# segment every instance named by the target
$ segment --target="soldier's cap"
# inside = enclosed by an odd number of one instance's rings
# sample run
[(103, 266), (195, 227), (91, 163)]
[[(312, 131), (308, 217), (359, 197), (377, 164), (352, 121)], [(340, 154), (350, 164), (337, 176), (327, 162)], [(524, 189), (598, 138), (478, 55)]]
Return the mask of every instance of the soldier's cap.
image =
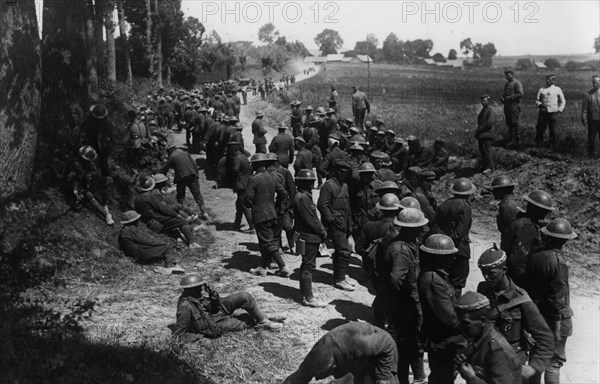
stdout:
[(384, 157), (382, 159), (382, 165), (385, 166), (391, 166), (392, 164), (390, 156), (386, 153), (384, 153)]
[(353, 118), (351, 117), (347, 117), (344, 119), (346, 123), (353, 124), (354, 122)]
[(391, 129), (389, 129), (385, 131), (385, 134), (389, 134), (393, 136), (396, 136), (396, 133)]
[(194, 105), (190, 104), (187, 104), (185, 108), (187, 109), (191, 109), (194, 108)]
[(455, 306), (457, 310), (465, 312), (469, 312), (485, 308), (490, 308), (490, 302), (488, 298), (482, 294), (477, 292), (469, 291), (457, 299)]
[(123, 225), (135, 222), (141, 218), (141, 215), (137, 212), (133, 210), (129, 210), (129, 211), (124, 212), (122, 216), (121, 223)]
[(280, 130), (286, 130), (288, 128), (285, 123), (282, 122), (277, 125), (277, 129)]
[(304, 110), (305, 111), (310, 111), (308, 110), (312, 111), (313, 109), (313, 107), (309, 105), (310, 106), (305, 107)]
[(320, 117), (315, 115), (314, 115), (310, 118), (309, 123), (309, 124), (313, 124), (318, 123), (322, 121)]
[(374, 151), (371, 155), (372, 158), (383, 159), (385, 157), (385, 153), (381, 151)]
[(227, 143), (227, 146), (232, 146), (241, 145), (241, 143), (235, 140), (232, 140)]
[(339, 170), (344, 169), (349, 170), (351, 169), (351, 165), (345, 160), (337, 160), (335, 163), (336, 168)]
[(396, 182), (392, 181), (387, 181), (380, 183), (376, 186), (375, 191), (377, 193), (381, 195), (383, 191), (398, 191), (401, 189), (400, 188)]
[(504, 71), (505, 74), (509, 73), (514, 74), (514, 70), (511, 68), (505, 68)]
[(303, 137), (299, 136), (297, 137), (295, 137), (294, 140), (298, 142), (302, 142), (301, 143), (305, 144), (306, 142)]
[(358, 86), (354, 85), (353, 84), (352, 89), (356, 89), (354, 90), (358, 89)]
[(165, 175), (161, 173), (158, 173), (152, 176), (156, 184), (159, 184), (167, 181), (168, 179)]
[(240, 120), (236, 117), (238, 116), (228, 116), (228, 121), (231, 122), (237, 122)]
[(149, 177), (146, 179), (151, 183), (145, 188), (141, 186), (140, 185), (140, 190), (144, 192), (149, 191), (150, 191), (155, 188), (156, 183), (154, 179), (155, 178)]
[(154, 125), (157, 126), (158, 124), (156, 120), (150, 120), (148, 124), (150, 125)]
[(243, 126), (240, 122), (236, 122), (234, 126), (235, 129), (238, 130), (243, 130), (244, 127)]
[(426, 180), (427, 181), (433, 181), (436, 179), (436, 175), (434, 171), (428, 170), (423, 170), (420, 175), (422, 179)]
[(224, 122), (228, 122), (229, 120), (229, 116), (225, 115), (222, 115), (221, 117), (221, 121)]
[(356, 133), (360, 133), (360, 129), (359, 131), (358, 127), (354, 126), (352, 126), (349, 128), (350, 132)]
[(192, 273), (187, 275), (186, 275), (181, 279), (180, 284), (180, 288), (186, 289), (191, 288), (197, 287), (205, 284), (206, 282), (202, 279), (200, 275), (196, 273)]
[(408, 142), (414, 141), (418, 141), (418, 138), (417, 137), (413, 135), (410, 135), (406, 138)]
[(384, 131), (383, 131), (379, 130), (377, 133), (377, 135), (383, 136), (387, 133)]
[(503, 250), (499, 249), (490, 248), (482, 253), (482, 254), (478, 260), (478, 267), (481, 269), (492, 269), (497, 267), (506, 265), (507, 257), (506, 253)]
[(490, 95), (486, 94), (484, 94), (480, 96), (480, 100), (482, 100), (490, 98)]
[(278, 160), (278, 155), (275, 153), (270, 152), (265, 155), (265, 161), (268, 162), (277, 162)]
[(364, 152), (364, 148), (360, 145), (357, 143), (354, 144), (347, 149), (350, 151), (355, 151)]
[(263, 111), (259, 110), (258, 110), (256, 111), (255, 112), (255, 117), (263, 117), (265, 115)]
[(380, 117), (379, 116), (376, 120), (376, 122), (383, 124), (385, 123), (383, 119)]
[(335, 113), (335, 110), (331, 108), (327, 109), (325, 113), (327, 114), (331, 114)]
[(404, 138), (398, 137), (397, 136), (394, 140), (395, 143), (402, 144), (404, 145), (408, 143), (407, 142)]
[(420, 176), (422, 172), (422, 170), (420, 167), (416, 166), (412, 166), (408, 168), (405, 175), (407, 178), (413, 176)]
[(200, 110), (200, 112), (208, 112), (208, 109), (204, 106), (202, 106)]
[(173, 143), (171, 143), (167, 145), (166, 149), (176, 148), (176, 145)]
[(369, 126), (369, 131), (377, 133), (378, 132), (378, 128), (374, 126)]
[(557, 77), (556, 76), (555, 74), (548, 74), (547, 76), (546, 74), (546, 79), (553, 78)]
[(324, 114), (325, 110), (323, 107), (319, 106), (316, 111), (317, 112), (323, 112)]

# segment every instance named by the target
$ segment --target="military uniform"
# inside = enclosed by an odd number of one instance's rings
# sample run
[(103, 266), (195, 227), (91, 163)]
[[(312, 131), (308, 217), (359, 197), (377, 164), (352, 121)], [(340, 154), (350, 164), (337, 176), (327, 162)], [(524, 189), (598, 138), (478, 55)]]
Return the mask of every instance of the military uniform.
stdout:
[(456, 257), (449, 269), (451, 284), (457, 289), (462, 289), (465, 285), (469, 273), (470, 245), (469, 233), (472, 223), (472, 211), (471, 206), (467, 199), (456, 197), (452, 197), (441, 204), (438, 208), (436, 216), (436, 223), (441, 231), (452, 239), (458, 250)]
[(196, 163), (189, 154), (177, 149), (175, 149), (170, 155), (165, 165), (161, 168), (160, 173), (167, 174), (169, 169), (173, 168), (175, 172), (174, 181), (176, 185), (176, 194), (178, 202), (183, 205), (184, 203), (186, 188), (189, 188), (190, 191), (199, 208), (201, 213), (205, 213), (205, 206), (199, 183), (199, 170)]
[(340, 326), (327, 333), (315, 344), (297, 370), (285, 380), (282, 384), (308, 384), (314, 377), (318, 380), (326, 378), (331, 375), (338, 380), (351, 372), (354, 377), (354, 383), (364, 383), (367, 377), (377, 384), (397, 384), (396, 370), (398, 362), (398, 354), (394, 341), (388, 332), (366, 323), (351, 322)]
[(454, 365), (453, 360), (457, 350), (464, 342), (461, 333), (458, 318), (454, 308), (456, 302), (455, 289), (450, 283), (448, 272), (443, 269), (432, 269), (423, 270), (418, 279), (418, 287), (419, 297), (423, 314), (423, 322), (420, 333), (424, 343), (424, 348), (428, 353), (429, 364), (431, 371), (428, 380), (430, 384), (454, 383)]
[(132, 258), (136, 263), (145, 264), (157, 261), (163, 261), (165, 267), (173, 267), (176, 263), (174, 257), (168, 253), (169, 247), (167, 243), (150, 234), (139, 227), (130, 225), (132, 226), (123, 226), (119, 234), (118, 241), (119, 246), (123, 251), (125, 255)]
[(252, 123), (252, 132), (254, 136), (253, 141), (256, 147), (256, 153), (267, 153), (266, 146), (267, 141), (265, 136), (267, 132), (264, 127), (262, 119), (256, 118)]
[(540, 225), (531, 218), (524, 214), (520, 214), (515, 221), (511, 223), (502, 235), (501, 248), (507, 255), (507, 274), (518, 286), (522, 286), (526, 289), (530, 289), (525, 272), (526, 266), (529, 255), (533, 253), (541, 245), (540, 229)]
[(294, 162), (294, 141), (292, 137), (288, 135), (284, 130), (283, 132), (279, 131), (278, 135), (274, 136), (269, 146), (269, 152), (277, 154), (279, 164), (286, 168), (292, 163)]
[(339, 146), (336, 146), (325, 156), (321, 165), (321, 173), (327, 177), (327, 178), (331, 178), (334, 172), (335, 167), (335, 163), (340, 160), (347, 160), (348, 154), (344, 151), (339, 148)]
[(357, 127), (363, 130), (364, 126), (364, 122), (366, 114), (370, 112), (370, 104), (367, 96), (364, 92), (356, 90), (352, 96), (352, 108), (355, 122)]
[(478, 141), (478, 144), (481, 157), (481, 166), (482, 170), (490, 169), (494, 169), (494, 164), (491, 149), (491, 144), (494, 137), (492, 130), (495, 126), (496, 122), (496, 115), (494, 111), (487, 103), (480, 112), (477, 119), (478, 123), (478, 126), (475, 133), (475, 137)]
[(386, 235), (394, 228), (394, 217), (382, 217), (384, 218), (368, 221), (356, 240), (355, 245), (356, 252), (362, 256), (363, 262), (363, 267), (366, 273), (371, 276), (371, 280), (376, 292), (381, 284), (382, 276), (377, 272), (381, 267), (383, 254), (373, 255), (369, 254), (368, 250), (373, 241), (383, 238)]
[(311, 151), (304, 147), (299, 150), (296, 156), (296, 160), (294, 162), (293, 166), (296, 174), (303, 169), (308, 169), (312, 170), (314, 166), (313, 160), (315, 156)]
[(240, 228), (242, 215), (246, 217), (250, 229), (255, 228), (252, 221), (251, 210), (246, 204), (245, 197), (249, 181), (252, 175), (252, 169), (247, 157), (242, 153), (238, 153), (234, 158), (231, 173), (234, 175), (235, 181), (233, 189), (237, 196), (235, 205), (236, 207), (236, 214), (233, 227)]
[(352, 212), (349, 199), (348, 187), (346, 183), (340, 181), (335, 177), (328, 180), (323, 184), (318, 201), (317, 206), (321, 214), (321, 220), (323, 224), (327, 229), (328, 237), (332, 240), (335, 251), (333, 255), (333, 266), (334, 282), (346, 281), (346, 271), (349, 264), (351, 249), (348, 239), (353, 226), (352, 219)]
[(509, 141), (514, 140), (517, 144), (519, 141), (519, 115), (521, 110), (520, 101), (523, 96), (523, 87), (520, 81), (513, 78), (512, 80), (505, 83), (503, 94), (504, 112), (506, 124), (508, 128), (508, 134), (506, 138)]
[(302, 133), (302, 111), (298, 108), (294, 108), (291, 112), (290, 126), (292, 130), (293, 136), (296, 137), (300, 136)]
[(518, 212), (519, 203), (515, 199), (513, 193), (509, 194), (506, 194), (502, 199), (499, 204), (499, 211), (496, 219), (498, 229), (501, 234), (505, 231), (512, 222), (514, 222), (517, 216)]
[(279, 246), (274, 236), (275, 227), (278, 225), (278, 218), (275, 200), (275, 196), (277, 196), (277, 205), (280, 210), (289, 196), (280, 182), (277, 176), (265, 171), (259, 171), (249, 180), (246, 197), (248, 202), (251, 206), (252, 218), (258, 239), (261, 256), (261, 267), (267, 269), (273, 257), (281, 269), (285, 265), (279, 251)]

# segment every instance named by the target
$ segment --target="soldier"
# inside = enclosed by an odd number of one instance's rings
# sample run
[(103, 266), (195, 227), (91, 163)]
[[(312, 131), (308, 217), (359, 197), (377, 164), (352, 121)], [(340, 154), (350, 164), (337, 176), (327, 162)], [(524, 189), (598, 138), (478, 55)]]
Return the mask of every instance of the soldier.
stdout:
[(174, 181), (177, 188), (177, 199), (180, 204), (184, 205), (186, 188), (188, 188), (199, 208), (199, 217), (205, 220), (210, 220), (204, 202), (200, 189), (199, 178), (199, 170), (196, 163), (189, 154), (176, 148), (174, 144), (170, 144), (167, 148), (169, 157), (166, 163), (157, 173), (167, 174), (169, 169), (173, 168), (175, 172), (175, 176)]
[(467, 357), (460, 353), (455, 360), (458, 371), (468, 384), (515, 383), (521, 383), (521, 364), (513, 349), (503, 336), (495, 329), (492, 320), (492, 312), (489, 301), (486, 297), (479, 293), (473, 292), (467, 292), (457, 300), (455, 309), (459, 319), (462, 333), (470, 340), (471, 350)]
[(277, 155), (273, 153), (267, 153), (266, 155), (268, 162), (266, 166), (267, 171), (272, 173), (279, 178), (279, 181), (286, 191), (288, 196), (287, 199), (277, 212), (279, 221), (273, 232), (273, 236), (277, 241), (281, 249), (282, 247), (282, 239), (281, 237), (282, 231), (285, 231), (290, 255), (291, 254), (295, 254), (294, 246), (293, 215), (293, 201), (297, 191), (295, 186), (294, 179), (290, 171), (279, 164)]
[(495, 199), (500, 201), (498, 208), (498, 214), (496, 219), (498, 231), (503, 234), (506, 229), (516, 218), (519, 211), (519, 204), (514, 197), (514, 189), (516, 185), (511, 179), (506, 176), (499, 176), (492, 181), (491, 188)]
[(321, 214), (321, 220), (323, 224), (327, 229), (328, 236), (333, 243), (334, 248), (333, 261), (333, 275), (335, 288), (347, 291), (354, 291), (354, 288), (348, 280), (346, 274), (349, 263), (351, 252), (351, 247), (348, 241), (348, 237), (353, 227), (352, 218), (352, 211), (350, 205), (348, 187), (346, 183), (351, 169), (350, 164), (345, 160), (337, 160), (335, 163), (335, 171), (332, 177), (323, 186), (318, 201), (317, 206)]
[[(428, 221), (421, 212), (415, 209), (407, 208), (399, 213), (394, 223), (401, 228), (397, 235), (387, 243), (380, 268), (382, 281), (372, 305), (374, 312), (374, 325), (384, 328), (387, 320), (387, 328), (395, 341), (399, 352), (398, 373), (399, 383), (408, 384), (409, 365), (417, 366), (420, 359), (419, 353), (418, 332), (422, 318), (417, 286), (417, 280), (419, 272), (418, 238)], [(425, 374), (421, 364), (419, 369), (414, 369), (413, 373), (416, 380), (424, 379)]]
[(382, 151), (387, 154), (390, 155), (395, 149), (396, 144), (395, 141), (396, 133), (391, 129), (387, 129), (389, 130), (384, 131), (384, 136), (383, 147)]
[(218, 94), (214, 96), (212, 103), (209, 103), (209, 106), (213, 108), (215, 114), (219, 115), (220, 114), (226, 114), (225, 106), (221, 100), (219, 95)]
[(445, 141), (437, 138), (434, 142), (433, 152), (432, 159), (431, 163), (428, 168), (436, 173), (436, 179), (437, 179), (446, 174), (448, 170), (449, 155), (447, 151), (444, 147), (445, 145)]
[(258, 276), (266, 276), (272, 259), (277, 263), (279, 270), (275, 273), (282, 277), (287, 277), (291, 274), (289, 270), (286, 266), (279, 249), (279, 245), (273, 235), (275, 228), (278, 224), (277, 212), (281, 210), (288, 196), (278, 177), (266, 171), (267, 160), (265, 155), (261, 153), (257, 153), (251, 157), (250, 162), (255, 172), (254, 176), (250, 178), (246, 192), (247, 203), (251, 206), (253, 222), (258, 239), (261, 256), (261, 262), (259, 267), (250, 270), (251, 273)]
[(348, 154), (339, 148), (339, 141), (335, 135), (333, 135), (328, 138), (328, 144), (330, 148), (329, 153), (325, 156), (321, 165), (321, 173), (329, 179), (334, 172), (335, 174), (335, 165), (337, 161), (342, 160), (346, 161), (348, 157)]
[(302, 133), (302, 112), (300, 108), (301, 102), (296, 100), (290, 104), (292, 108), (291, 115), (290, 127), (291, 127), (294, 138), (299, 137)]
[(237, 197), (235, 205), (236, 209), (236, 212), (233, 226), (235, 230), (241, 230), (241, 220), (243, 215), (248, 223), (247, 233), (254, 233), (254, 226), (252, 218), (251, 208), (246, 203), (246, 193), (249, 181), (252, 176), (252, 169), (246, 155), (241, 152), (241, 144), (236, 141), (231, 141), (228, 145), (228, 152), (231, 151), (232, 155), (231, 167), (227, 168), (227, 172), (232, 175), (232, 179), (234, 180), (233, 191), (236, 193)]
[(385, 155), (384, 153), (378, 150), (376, 150), (371, 153), (370, 158), (371, 162), (373, 165), (376, 171), (379, 171), (381, 169), (383, 158), (384, 160)]
[(129, 121), (123, 142), (127, 145), (128, 149), (127, 155), (128, 161), (134, 168), (139, 169), (140, 165), (140, 159), (142, 155), (142, 144), (148, 144), (150, 141), (150, 133), (146, 127), (138, 118), (137, 113), (133, 110), (129, 110), (127, 114)]
[(535, 190), (523, 197), (527, 202), (526, 211), (517, 215), (516, 220), (511, 223), (502, 235), (501, 248), (507, 255), (507, 275), (518, 285), (528, 290), (529, 286), (525, 272), (526, 265), (530, 254), (534, 253), (541, 244), (540, 229), (543, 221), (550, 212), (554, 210), (552, 197), (547, 192), (539, 190)]
[(92, 146), (82, 146), (79, 150), (79, 155), (67, 164), (64, 177), (65, 181), (64, 189), (67, 201), (77, 212), (81, 209), (84, 202), (88, 204), (92, 211), (104, 219), (109, 226), (113, 225), (114, 221), (107, 205), (111, 199), (113, 179), (108, 176), (103, 176), (100, 172), (96, 152)]
[(174, 235), (178, 238), (187, 241), (190, 249), (195, 249), (200, 248), (196, 238), (187, 222), (163, 201), (158, 190), (154, 191), (156, 183), (152, 177), (143, 177), (140, 181), (139, 187), (141, 192), (137, 197), (135, 203), (135, 209), (141, 216), (142, 221), (151, 229), (159, 233), (165, 233)]
[(523, 96), (523, 87), (520, 81), (514, 79), (514, 71), (511, 69), (507, 69), (503, 72), (507, 81), (505, 84), (503, 94), (500, 100), (504, 105), (504, 112), (507, 128), (507, 133), (504, 139), (505, 144), (513, 142), (518, 145), (519, 143), (519, 115), (521, 111), (520, 101)]
[(242, 131), (243, 131), (244, 127), (240, 122), (236, 122), (233, 127), (235, 131), (233, 133), (230, 139), (230, 142), (234, 141), (240, 144), (240, 149), (243, 154), (247, 157), (250, 157), (250, 153), (249, 152), (245, 150), (243, 135)]
[(206, 133), (204, 138), (206, 147), (206, 155), (207, 163), (211, 168), (215, 168), (219, 159), (220, 159), (220, 155), (217, 151), (217, 147), (218, 133), (221, 126), (221, 118), (220, 116), (211, 123), (207, 120), (207, 128)]
[(420, 331), (420, 335), (424, 343), (424, 348), (428, 353), (429, 366), (431, 371), (427, 381), (431, 384), (445, 384), (454, 382), (454, 359), (458, 350), (465, 346), (466, 342), (461, 334), (459, 321), (454, 308), (456, 301), (455, 291), (449, 280), (448, 269), (458, 251), (451, 238), (442, 234), (435, 234), (426, 239), (425, 244), (420, 246), (420, 257), (422, 269), (418, 279), (418, 287), (419, 297), (423, 313), (423, 324)]
[(365, 161), (357, 170), (358, 176), (358, 180), (349, 183), (350, 197), (350, 202), (352, 209), (352, 220), (354, 224), (352, 231), (353, 238), (357, 239), (367, 223), (370, 219), (375, 219), (370, 214), (376, 207), (379, 197), (375, 191), (377, 185), (374, 176), (375, 171), (373, 165)]
[(312, 113), (313, 111), (313, 107), (309, 105), (310, 106), (305, 107), (304, 110), (303, 124), (303, 128), (305, 128), (309, 127), (309, 123), (312, 117), (313, 117)]
[(172, 126), (173, 118), (173, 114), (171, 106), (167, 101), (168, 100), (160, 96), (158, 106), (156, 111), (160, 127), (163, 127), (169, 130)]
[(339, 106), (338, 102), (339, 98), (339, 94), (336, 89), (336, 85), (331, 85), (331, 91), (328, 100), (329, 108), (333, 109), (337, 115), (339, 112)]
[(408, 144), (409, 160), (409, 166), (417, 166), (423, 168), (429, 167), (432, 157), (433, 153), (430, 148), (423, 147), (420, 140), (415, 135), (411, 135), (407, 137)]
[(370, 220), (365, 224), (364, 229), (360, 231), (355, 243), (356, 252), (362, 257), (363, 269), (366, 277), (371, 279), (375, 293), (376, 293), (380, 286), (382, 277), (377, 272), (380, 267), (381, 261), (383, 254), (375, 251), (372, 246), (374, 241), (379, 241), (394, 228), (394, 221), (400, 209), (400, 202), (397, 196), (391, 193), (387, 193), (382, 196), (380, 200), (376, 203), (376, 207), (381, 213), (381, 217), (374, 218)]
[(355, 383), (365, 383), (368, 377), (375, 384), (398, 384), (396, 373), (398, 361), (398, 352), (392, 338), (388, 332), (366, 323), (350, 322), (334, 329), (322, 337), (313, 347), (297, 370), (285, 379), (283, 384), (308, 384), (314, 378), (318, 380), (333, 376), (336, 380), (351, 374)]
[(100, 170), (103, 176), (110, 176), (110, 172), (108, 164), (108, 160), (113, 150), (114, 132), (114, 126), (111, 120), (107, 119), (108, 111), (106, 107), (102, 104), (99, 104), (91, 106), (89, 115), (82, 125), (83, 138), (82, 139), (82, 144), (91, 146), (97, 154)]
[[(187, 342), (195, 341), (204, 336), (208, 338), (218, 338), (225, 332), (241, 331), (249, 327), (254, 326), (270, 330), (277, 330), (282, 328), (281, 324), (275, 323), (269, 320), (260, 309), (254, 297), (245, 291), (238, 292), (220, 299), (219, 294), (208, 286), (196, 272), (185, 276), (181, 279), (180, 286), (183, 290), (177, 304), (177, 319), (172, 335), (180, 337)], [(244, 309), (252, 318), (252, 322), (247, 323), (231, 315), (238, 309)]]
[(312, 284), (312, 274), (316, 266), (316, 258), (318, 253), (319, 245), (324, 242), (327, 236), (327, 232), (318, 217), (317, 209), (313, 201), (312, 188), (316, 180), (316, 174), (310, 169), (302, 169), (297, 172), (295, 180), (298, 189), (294, 197), (293, 205), (294, 219), (294, 230), (298, 235), (299, 241), (304, 242), (304, 251), (299, 246), (295, 250), (302, 255), (302, 262), (300, 268), (300, 289), (302, 297), (302, 304), (309, 307), (317, 308), (326, 306), (327, 304), (313, 297)]
[(573, 312), (570, 305), (569, 272), (563, 249), (567, 241), (578, 237), (567, 220), (560, 218), (551, 221), (547, 226), (542, 228), (542, 233), (547, 236), (548, 240), (542, 249), (531, 256), (527, 264), (526, 275), (530, 282), (530, 287), (529, 291), (532, 299), (539, 309), (554, 335), (555, 347), (552, 357), (544, 375), (544, 383), (551, 384), (560, 384), (560, 369), (566, 361), (565, 345), (568, 337), (572, 335), (572, 320)]
[(497, 328), (513, 348), (523, 365), (528, 361), (528, 365), (523, 367), (523, 378), (525, 383), (531, 381), (539, 384), (541, 374), (548, 366), (553, 353), (554, 342), (552, 334), (541, 314), (524, 289), (516, 285), (511, 279), (506, 276), (506, 254), (501, 250), (493, 248), (484, 252), (477, 262), (485, 281), (478, 284), (477, 291), (487, 297), (490, 301), (491, 306), (495, 311), (492, 317)]
[(448, 270), (451, 284), (455, 287), (456, 292), (456, 296), (460, 296), (460, 294), (465, 285), (467, 277), (469, 273), (470, 243), (469, 233), (472, 223), (472, 209), (468, 198), (476, 191), (476, 187), (467, 178), (461, 178), (454, 183), (450, 190), (454, 195), (438, 207), (436, 218), (436, 222), (440, 230), (451, 238), (458, 249), (457, 255)]
[(375, 179), (381, 182), (390, 181), (395, 181), (398, 179), (398, 175), (391, 170), (392, 162), (389, 155), (386, 153), (384, 153), (381, 159), (381, 168), (376, 172)]
[(225, 113), (230, 116), (236, 116), (236, 118), (238, 114), (237, 111), (237, 105), (234, 100), (233, 98), (233, 94), (232, 92), (228, 92), (224, 103), (225, 109)]
[(405, 174), (406, 177), (402, 184), (404, 190), (401, 196), (405, 197), (409, 196), (414, 198), (420, 203), (421, 210), (432, 225), (436, 224), (436, 206), (432, 205), (432, 202), (428, 196), (428, 192), (423, 187), (422, 175), (421, 177), (422, 171), (417, 167), (410, 167)]
[(548, 126), (549, 129), (549, 144), (552, 145), (556, 144), (556, 128), (558, 115), (563, 112), (566, 105), (566, 100), (561, 88), (554, 85), (556, 78), (554, 74), (546, 75), (546, 87), (540, 88), (537, 93), (536, 98), (536, 105), (539, 109), (537, 125), (536, 126), (536, 143), (539, 147), (542, 144), (545, 131)]
[(480, 98), (481, 105), (483, 106), (478, 116), (477, 121), (478, 125), (475, 131), (474, 137), (478, 140), (479, 150), (481, 157), (481, 169), (484, 173), (488, 173), (494, 169), (494, 163), (491, 148), (491, 144), (494, 137), (492, 131), (496, 123), (496, 115), (494, 111), (490, 106), (490, 95), (482, 95)]
[(585, 94), (582, 104), (582, 109), (581, 120), (582, 124), (588, 128), (588, 141), (587, 146), (588, 156), (592, 158), (596, 155), (595, 149), (596, 137), (600, 135), (600, 76), (594, 75), (592, 78), (592, 89)]
[[(320, 143), (321, 149), (323, 153), (327, 153), (328, 147), (328, 138), (332, 137), (337, 131), (337, 122), (338, 120), (334, 110), (330, 109), (326, 111), (326, 117), (323, 121), (319, 130)], [(335, 136), (338, 141), (340, 140), (339, 136)]]
[(183, 119), (185, 123), (186, 137), (186, 144), (188, 148), (191, 148), (191, 134), (194, 127), (195, 120), (197, 113), (194, 108), (194, 105), (190, 103), (186, 107), (185, 111), (183, 115)]
[(364, 124), (366, 115), (370, 114), (370, 104), (367, 95), (363, 92), (358, 89), (358, 86), (353, 86), (352, 104), (352, 108), (354, 117), (356, 124), (359, 129), (364, 129)]
[(233, 116), (226, 116), (223, 120), (224, 120), (224, 124), (221, 128), (218, 133), (217, 148), (217, 153), (224, 154), (228, 143), (232, 138), (235, 132), (235, 125), (238, 121), (237, 117)]
[(253, 142), (256, 147), (256, 153), (266, 153), (267, 151), (266, 145), (267, 141), (265, 136), (267, 132), (263, 124), (263, 120), (264, 114), (262, 111), (255, 111), (255, 119), (252, 123), (252, 132), (254, 136)]
[(306, 143), (303, 137), (296, 137), (294, 140), (295, 144), (295, 148), (297, 151), (296, 159), (293, 165), (296, 176), (301, 169), (307, 169), (312, 170), (314, 161), (313, 162), (314, 155), (311, 151), (306, 148)]
[(286, 133), (287, 127), (284, 123), (280, 123), (277, 127), (278, 131), (278, 135), (274, 136), (268, 148), (270, 153), (275, 153), (279, 160), (280, 165), (287, 169), (290, 163), (293, 163), (294, 159), (294, 139)]
[(405, 139), (398, 137), (394, 139), (395, 145), (394, 150), (389, 154), (392, 164), (391, 168), (395, 173), (399, 173), (402, 176), (408, 167), (409, 164), (408, 157), (407, 143)]
[(131, 210), (123, 213), (121, 223), (122, 227), (118, 239), (119, 246), (127, 256), (132, 258), (136, 263), (147, 264), (159, 261), (164, 265), (155, 268), (155, 272), (165, 275), (174, 274), (180, 274), (185, 272), (183, 268), (179, 267), (176, 262), (175, 258), (170, 251), (168, 244), (147, 232), (138, 226), (141, 215), (135, 211)]

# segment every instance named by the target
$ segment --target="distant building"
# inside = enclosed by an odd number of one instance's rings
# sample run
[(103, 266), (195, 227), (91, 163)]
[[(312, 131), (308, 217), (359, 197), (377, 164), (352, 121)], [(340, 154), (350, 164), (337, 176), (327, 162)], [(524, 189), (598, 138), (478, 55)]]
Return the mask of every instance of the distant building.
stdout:
[(352, 57), (350, 63), (373, 63), (373, 61), (371, 57), (367, 55), (356, 55), (353, 59)]
[(352, 57), (343, 57), (342, 59), (342, 63), (351, 63), (353, 59)]
[(344, 58), (344, 54), (328, 54), (326, 58), (326, 62), (330, 63), (331, 62), (342, 62), (343, 58)]
[(305, 63), (321, 64), (326, 62), (327, 61), (327, 57), (321, 56), (306, 56), (303, 61)]
[(543, 70), (547, 69), (547, 67), (543, 62), (535, 61), (534, 61), (533, 65), (534, 69), (539, 70)]
[(437, 64), (433, 59), (429, 58), (426, 58), (422, 60), (428, 65), (437, 66)]

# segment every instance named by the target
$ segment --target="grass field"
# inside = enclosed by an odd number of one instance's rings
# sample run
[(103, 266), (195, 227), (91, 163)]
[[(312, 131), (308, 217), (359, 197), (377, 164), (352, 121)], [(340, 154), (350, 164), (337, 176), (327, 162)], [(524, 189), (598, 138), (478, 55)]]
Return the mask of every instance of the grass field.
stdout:
[[(371, 65), (369, 78), (366, 65), (328, 64), (317, 75), (299, 84), (285, 99), (298, 98), (306, 105), (326, 106), (330, 84), (335, 84), (340, 95), (341, 117), (351, 115), (351, 85), (357, 85), (368, 94), (371, 104), (371, 118), (382, 116), (388, 126), (404, 136), (414, 134), (426, 140), (432, 140), (439, 137), (447, 140), (450, 149), (457, 154), (472, 155), (476, 153), (476, 140), (472, 137), (480, 107), (479, 96), (486, 93), (492, 96), (499, 119), (495, 134), (500, 138), (505, 129), (504, 118), (499, 100), (505, 81), (502, 69), (478, 69), (458, 70), (378, 64)], [(592, 72), (561, 73), (557, 71), (557, 85), (562, 88), (567, 100), (567, 106), (560, 118), (559, 134), (560, 142), (557, 149), (575, 154), (584, 153), (586, 133), (580, 122), (581, 97), (590, 88)], [(523, 83), (525, 96), (522, 102), (521, 127), (526, 141), (532, 144), (537, 118), (537, 110), (534, 103), (537, 91), (545, 82), (545, 72), (517, 72), (514, 76)]]

